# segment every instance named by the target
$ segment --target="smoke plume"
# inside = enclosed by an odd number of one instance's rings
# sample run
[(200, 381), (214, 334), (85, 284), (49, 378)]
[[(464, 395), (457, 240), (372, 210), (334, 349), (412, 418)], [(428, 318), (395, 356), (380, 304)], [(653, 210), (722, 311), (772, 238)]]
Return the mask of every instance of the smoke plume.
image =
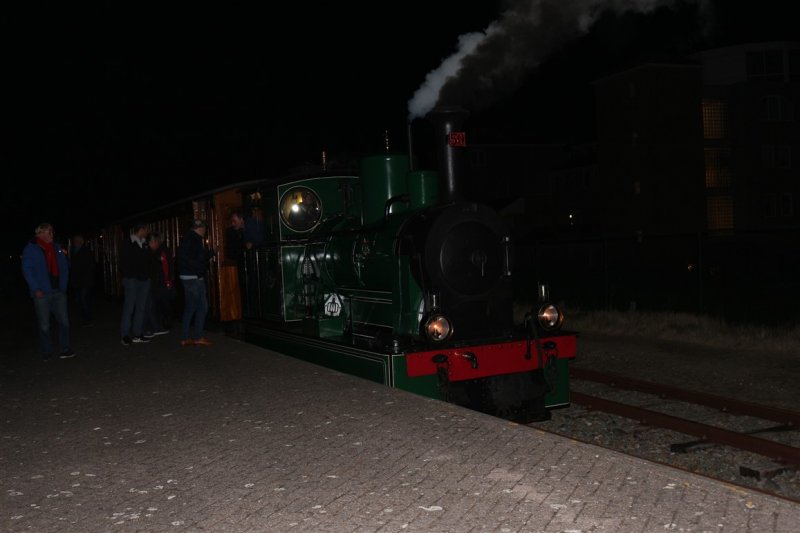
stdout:
[[(518, 86), (526, 73), (567, 42), (587, 32), (602, 13), (609, 11), (616, 13), (636, 12), (647, 13), (659, 7), (675, 4), (678, 0), (510, 0), (504, 12), (482, 32), (464, 34), (459, 37), (457, 51), (447, 58), (435, 69), (427, 74), (424, 82), (409, 101), (409, 120), (423, 116), (438, 104), (464, 104), (468, 102), (484, 102), (502, 95), (503, 90), (508, 91)], [(702, 4), (707, 0), (686, 0)]]

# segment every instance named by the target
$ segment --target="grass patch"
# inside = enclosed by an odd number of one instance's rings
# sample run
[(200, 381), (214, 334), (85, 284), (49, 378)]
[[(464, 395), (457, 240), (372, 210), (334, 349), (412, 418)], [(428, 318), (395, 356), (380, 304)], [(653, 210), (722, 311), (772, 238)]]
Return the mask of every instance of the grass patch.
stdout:
[(613, 335), (629, 335), (657, 339), (687, 342), (720, 348), (740, 349), (794, 351), (800, 350), (800, 327), (796, 326), (771, 327), (758, 325), (729, 324), (722, 319), (708, 316), (687, 313), (632, 311), (585, 311), (573, 310), (567, 312), (566, 328), (589, 333), (599, 333)]
[[(566, 316), (563, 328), (581, 333), (643, 337), (643, 338), (686, 342), (718, 348), (789, 351), (800, 352), (800, 325), (774, 326), (731, 324), (720, 318), (690, 313), (643, 311), (622, 311), (562, 309)], [(515, 318), (521, 321), (527, 308), (518, 304), (515, 308)]]

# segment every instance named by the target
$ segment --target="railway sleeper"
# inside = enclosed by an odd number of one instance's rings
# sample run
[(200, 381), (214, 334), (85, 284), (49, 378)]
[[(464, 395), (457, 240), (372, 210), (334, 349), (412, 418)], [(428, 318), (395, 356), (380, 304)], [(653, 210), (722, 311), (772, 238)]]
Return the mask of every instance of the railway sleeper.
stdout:
[(798, 465), (789, 465), (772, 462), (766, 462), (764, 463), (745, 465), (740, 465), (739, 472), (741, 476), (754, 478), (758, 480), (767, 480), (785, 472), (798, 469)]

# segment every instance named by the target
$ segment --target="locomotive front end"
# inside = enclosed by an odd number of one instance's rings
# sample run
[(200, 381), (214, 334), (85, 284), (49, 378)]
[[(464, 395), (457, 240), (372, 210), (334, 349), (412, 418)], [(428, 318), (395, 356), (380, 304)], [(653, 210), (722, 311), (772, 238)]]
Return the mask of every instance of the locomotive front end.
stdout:
[(466, 136), (461, 126), (468, 113), (456, 108), (435, 109), (428, 117), (434, 124), (440, 175), (440, 207), (411, 219), (404, 228), (398, 249), (401, 255), (408, 255), (412, 273), (423, 295), (418, 343), (406, 354), (406, 371), (409, 378), (435, 379), (441, 397), (476, 409), (508, 418), (531, 420), (548, 418), (547, 408), (569, 404), (569, 384), (567, 362), (576, 354), (576, 336), (559, 331), (564, 317), (545, 292), (540, 295), (538, 307), (523, 324), (514, 324), (513, 247), (510, 227), (493, 209), (465, 198), (464, 169)]

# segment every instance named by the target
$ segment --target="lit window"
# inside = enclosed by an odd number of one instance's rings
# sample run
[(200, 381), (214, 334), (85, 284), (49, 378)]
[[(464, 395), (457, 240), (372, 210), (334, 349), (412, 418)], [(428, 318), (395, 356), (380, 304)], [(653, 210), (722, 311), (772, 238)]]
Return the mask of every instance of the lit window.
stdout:
[(707, 198), (708, 229), (713, 231), (718, 230), (728, 230), (733, 229), (734, 225), (733, 198), (730, 196), (712, 196)]
[(728, 137), (728, 110), (726, 102), (719, 100), (703, 100), (702, 106), (703, 118), (704, 138), (709, 139), (722, 139)]
[(300, 232), (304, 232), (309, 231), (315, 227), (320, 220), (322, 213), (322, 205), (319, 198), (315, 192), (305, 187), (295, 187), (285, 192), (280, 202), (280, 214), (283, 221), (290, 229)]
[(730, 150), (726, 148), (704, 148), (705, 160), (705, 180), (707, 188), (714, 188), (731, 187), (730, 155)]

